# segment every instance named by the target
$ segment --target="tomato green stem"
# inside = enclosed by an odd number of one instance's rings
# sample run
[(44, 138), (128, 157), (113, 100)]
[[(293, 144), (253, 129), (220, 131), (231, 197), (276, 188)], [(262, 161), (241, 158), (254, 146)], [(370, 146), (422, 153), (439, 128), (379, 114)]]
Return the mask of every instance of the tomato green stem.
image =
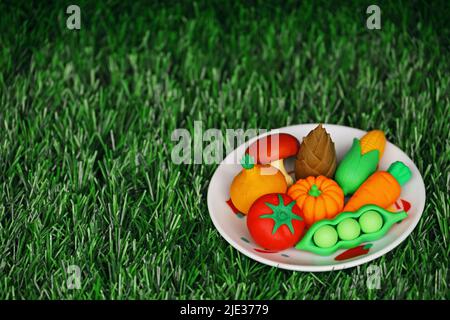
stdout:
[(292, 234), (295, 232), (292, 224), (292, 220), (297, 220), (302, 221), (303, 219), (299, 216), (293, 213), (292, 210), (293, 206), (296, 204), (294, 200), (286, 206), (284, 205), (283, 200), (280, 194), (278, 195), (279, 201), (279, 205), (274, 205), (267, 202), (265, 203), (268, 207), (272, 209), (273, 213), (269, 214), (261, 215), (260, 218), (269, 218), (274, 220), (275, 224), (273, 229), (272, 234), (275, 234), (279, 227), (286, 224)]

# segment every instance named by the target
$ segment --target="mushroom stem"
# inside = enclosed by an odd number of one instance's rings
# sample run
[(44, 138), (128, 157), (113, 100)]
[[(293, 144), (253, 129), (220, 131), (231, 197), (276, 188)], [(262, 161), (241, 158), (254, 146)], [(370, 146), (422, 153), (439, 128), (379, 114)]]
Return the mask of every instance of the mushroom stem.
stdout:
[(294, 182), (293, 179), (287, 172), (284, 165), (284, 161), (283, 159), (279, 159), (270, 163), (270, 165), (278, 169), (284, 176), (288, 187), (290, 187), (293, 183)]

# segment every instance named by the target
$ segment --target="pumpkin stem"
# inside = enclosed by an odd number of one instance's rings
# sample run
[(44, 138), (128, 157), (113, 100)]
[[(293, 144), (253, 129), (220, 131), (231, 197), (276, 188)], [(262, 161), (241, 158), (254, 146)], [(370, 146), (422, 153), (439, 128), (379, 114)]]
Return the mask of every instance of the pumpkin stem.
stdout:
[(308, 193), (311, 196), (316, 197), (320, 196), (321, 192), (317, 186), (315, 185), (317, 184), (313, 184), (310, 189)]

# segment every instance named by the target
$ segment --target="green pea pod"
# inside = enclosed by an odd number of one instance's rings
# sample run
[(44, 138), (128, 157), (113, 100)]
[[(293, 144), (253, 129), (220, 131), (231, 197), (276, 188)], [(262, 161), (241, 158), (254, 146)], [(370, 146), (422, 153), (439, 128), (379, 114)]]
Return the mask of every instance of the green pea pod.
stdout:
[(353, 194), (368, 177), (376, 171), (379, 160), (379, 150), (373, 150), (364, 154), (361, 154), (360, 140), (355, 138), (351, 148), (344, 157), (337, 168), (335, 175), (335, 179), (342, 189), (345, 195)]
[[(406, 218), (408, 214), (404, 211), (402, 211), (393, 213), (375, 205), (366, 205), (354, 212), (343, 212), (331, 220), (327, 219), (321, 220), (313, 224), (302, 239), (297, 244), (294, 248), (301, 250), (309, 251), (321, 255), (330, 255), (340, 249), (349, 249), (357, 246), (362, 243), (374, 241), (379, 239), (385, 235), (392, 225)], [(335, 245), (327, 248), (322, 248), (316, 245), (313, 238), (316, 231), (325, 226), (330, 226), (336, 229), (338, 224), (345, 219), (349, 218), (358, 219), (362, 215), (369, 211), (375, 211), (380, 214), (383, 220), (383, 225), (378, 231), (371, 233), (366, 233), (360, 234), (360, 236), (352, 240), (338, 240)]]

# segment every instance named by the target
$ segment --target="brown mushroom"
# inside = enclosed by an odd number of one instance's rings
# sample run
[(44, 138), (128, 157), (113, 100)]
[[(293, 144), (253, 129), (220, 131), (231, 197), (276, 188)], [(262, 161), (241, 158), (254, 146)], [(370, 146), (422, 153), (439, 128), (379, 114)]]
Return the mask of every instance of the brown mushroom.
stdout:
[(287, 172), (284, 165), (284, 159), (296, 156), (299, 150), (300, 144), (296, 137), (286, 133), (282, 133), (276, 134), (269, 135), (257, 140), (248, 147), (245, 153), (250, 155), (255, 159), (258, 164), (269, 164), (282, 172), (286, 180), (287, 185), (291, 186), (294, 182), (291, 176)]

